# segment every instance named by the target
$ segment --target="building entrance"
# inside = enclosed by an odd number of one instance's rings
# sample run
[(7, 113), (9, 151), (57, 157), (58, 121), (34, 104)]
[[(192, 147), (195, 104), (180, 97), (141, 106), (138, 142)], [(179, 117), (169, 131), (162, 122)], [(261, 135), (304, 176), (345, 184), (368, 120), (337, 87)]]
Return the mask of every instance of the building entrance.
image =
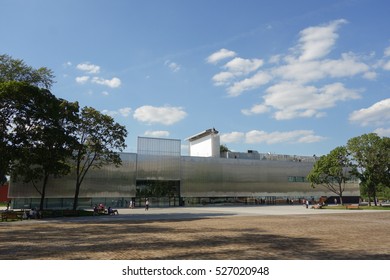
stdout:
[(181, 206), (182, 204), (180, 193), (180, 180), (137, 180), (136, 185), (136, 191), (135, 206), (140, 207), (144, 207), (146, 198), (148, 198), (151, 207), (168, 207)]

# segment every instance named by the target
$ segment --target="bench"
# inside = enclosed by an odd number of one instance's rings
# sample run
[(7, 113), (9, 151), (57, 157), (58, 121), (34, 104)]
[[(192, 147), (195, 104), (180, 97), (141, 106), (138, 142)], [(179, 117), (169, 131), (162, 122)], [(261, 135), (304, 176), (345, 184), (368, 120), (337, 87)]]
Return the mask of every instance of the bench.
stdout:
[(5, 212), (2, 212), (1, 215), (1, 220), (4, 221), (4, 220), (7, 221), (8, 219), (13, 220), (23, 220), (23, 213), (19, 212), (9, 211)]
[(348, 204), (350, 205), (346, 205), (346, 209), (359, 209), (359, 205), (353, 204)]

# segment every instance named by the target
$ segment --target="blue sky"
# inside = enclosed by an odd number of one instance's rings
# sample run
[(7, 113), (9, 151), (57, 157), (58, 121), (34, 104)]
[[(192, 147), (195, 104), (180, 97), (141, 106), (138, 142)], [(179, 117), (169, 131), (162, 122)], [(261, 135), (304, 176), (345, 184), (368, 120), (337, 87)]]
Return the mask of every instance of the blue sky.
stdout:
[(346, 144), (348, 139), (366, 133), (375, 132), (382, 136), (390, 136), (390, 2), (383, 0), (310, 1), (252, 0), (114, 0), (55, 0), (0, 0), (0, 52), (25, 61), (29, 65), (36, 67), (46, 66), (55, 72), (57, 82), (51, 90), (56, 96), (94, 108), (111, 115), (129, 131), (126, 151), (136, 152), (137, 136), (145, 136), (182, 139), (183, 154), (187, 154), (186, 138), (206, 129), (215, 127), (221, 134), (221, 143), (236, 151), (254, 150), (280, 154), (301, 155), (326, 154), (335, 147)]

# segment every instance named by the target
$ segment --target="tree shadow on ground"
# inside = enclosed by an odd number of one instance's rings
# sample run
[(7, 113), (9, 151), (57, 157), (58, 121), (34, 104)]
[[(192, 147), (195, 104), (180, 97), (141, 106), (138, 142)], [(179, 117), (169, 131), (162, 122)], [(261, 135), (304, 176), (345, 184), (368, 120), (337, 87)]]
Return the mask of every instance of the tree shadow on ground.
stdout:
[(107, 221), (91, 220), (83, 222), (72, 222), (70, 218), (58, 223), (41, 223), (31, 224), (26, 228), (26, 224), (20, 223), (7, 227), (2, 227), (0, 234), (0, 259), (28, 260), (33, 259), (155, 259), (179, 259), (183, 260), (198, 259), (285, 259), (313, 259), (317, 260), (336, 259), (390, 259), (390, 254), (375, 253), (341, 248), (336, 250), (332, 249), (319, 238), (304, 236), (294, 237), (267, 231), (260, 226), (239, 228), (232, 226), (224, 226), (224, 219), (216, 220), (214, 224), (209, 223), (203, 227), (192, 227), (191, 221), (201, 220), (205, 217), (192, 219), (174, 220), (160, 220), (134, 221), (114, 219)]

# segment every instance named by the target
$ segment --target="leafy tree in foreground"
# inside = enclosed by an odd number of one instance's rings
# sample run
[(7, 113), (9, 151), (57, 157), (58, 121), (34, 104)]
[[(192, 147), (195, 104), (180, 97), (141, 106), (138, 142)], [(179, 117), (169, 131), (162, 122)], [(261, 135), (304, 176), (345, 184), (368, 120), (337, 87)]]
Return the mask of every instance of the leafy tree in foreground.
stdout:
[(70, 103), (62, 99), (58, 99), (46, 89), (42, 89), (19, 82), (7, 82), (0, 85), (1, 100), (6, 102), (0, 111), (2, 115), (4, 114), (8, 115), (7, 132), (8, 142), (12, 150), (11, 168), (13, 179), (21, 178), (25, 183), (31, 183), (41, 196), (40, 209), (43, 209), (43, 204), (45, 197), (47, 183), (49, 176), (60, 176), (68, 174), (70, 171), (69, 159), (72, 155), (73, 147), (75, 143), (73, 136), (74, 123), (77, 119), (78, 103)]
[[(350, 139), (347, 144), (347, 148), (353, 157), (354, 161), (354, 174), (360, 179), (363, 190), (368, 196), (374, 198), (375, 205), (377, 205), (377, 195), (378, 187), (382, 184), (389, 187), (390, 181), (390, 138), (386, 137), (381, 138), (376, 133), (369, 133), (371, 134), (366, 134), (356, 137)], [(369, 198), (369, 202), (371, 206), (371, 201)]]
[[(52, 87), (54, 77), (53, 73), (50, 69), (43, 67), (35, 69), (25, 64), (22, 60), (14, 59), (8, 55), (4, 54), (0, 56), (0, 86), (8, 82), (14, 81), (19, 82), (23, 82), (27, 84), (48, 89)], [(9, 133), (12, 117), (16, 115), (18, 109), (11, 105), (16, 99), (14, 100), (16, 92), (12, 92), (10, 96), (6, 94), (6, 90), (10, 88), (8, 84), (7, 87), (1, 89), (0, 104), (0, 152), (1, 156), (0, 161), (0, 177), (4, 177), (5, 175), (9, 175), (10, 171), (11, 160), (15, 157), (15, 150), (12, 144), (14, 140)], [(21, 91), (19, 94), (23, 94)]]
[(122, 151), (126, 147), (125, 140), (127, 133), (125, 127), (115, 123), (112, 117), (105, 115), (90, 107), (84, 107), (81, 111), (78, 124), (75, 132), (78, 143), (78, 146), (74, 154), (76, 173), (76, 186), (73, 207), (75, 211), (78, 206), (78, 201), (81, 185), (86, 175), (91, 168), (98, 169), (105, 165), (112, 164), (118, 166), (122, 163), (120, 157), (117, 151)]
[(351, 178), (350, 169), (351, 164), (350, 163), (348, 152), (346, 148), (342, 146), (334, 149), (327, 155), (321, 156), (315, 163), (313, 168), (310, 172), (307, 177), (313, 188), (317, 185), (321, 185), (332, 192), (336, 194), (340, 197), (340, 203), (343, 204), (342, 196), (345, 189), (345, 183)]

